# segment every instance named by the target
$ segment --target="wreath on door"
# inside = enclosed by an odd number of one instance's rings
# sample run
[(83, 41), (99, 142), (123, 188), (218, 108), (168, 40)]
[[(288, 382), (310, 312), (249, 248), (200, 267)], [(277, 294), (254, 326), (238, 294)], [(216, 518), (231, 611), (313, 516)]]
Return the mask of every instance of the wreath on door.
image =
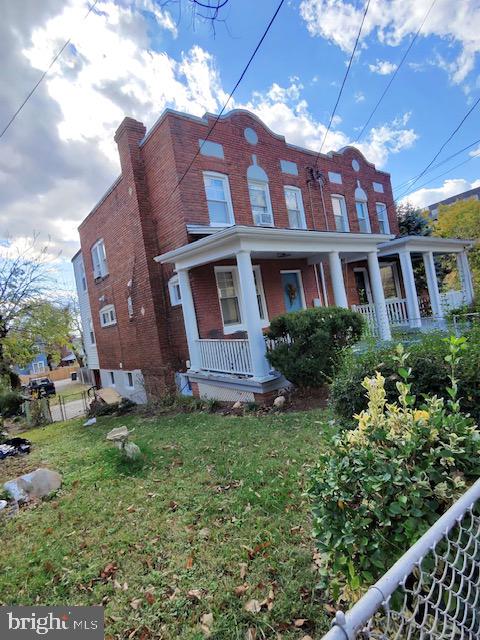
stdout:
[(288, 283), (286, 286), (286, 292), (290, 302), (291, 307), (292, 306), (298, 294), (298, 288), (294, 285), (292, 283)]

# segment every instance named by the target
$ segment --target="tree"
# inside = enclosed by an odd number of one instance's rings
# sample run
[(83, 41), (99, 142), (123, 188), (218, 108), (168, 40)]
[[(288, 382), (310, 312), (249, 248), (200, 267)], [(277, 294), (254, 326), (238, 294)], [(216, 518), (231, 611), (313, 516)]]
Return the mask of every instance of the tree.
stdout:
[(399, 235), (402, 236), (429, 236), (432, 232), (432, 228), (427, 216), (422, 213), (420, 209), (414, 207), (410, 202), (397, 204), (396, 209), (399, 227)]
[(52, 345), (52, 338), (59, 339), (62, 344), (64, 340), (63, 331), (66, 325), (65, 318), (55, 305), (51, 302), (54, 283), (52, 276), (51, 258), (47, 246), (38, 247), (38, 236), (35, 236), (21, 248), (16, 247), (9, 243), (3, 244), (0, 256), (0, 378), (9, 378), (13, 384), (15, 380), (10, 366), (17, 363), (17, 358), (22, 362), (34, 352), (40, 340), (47, 345)]
[[(475, 246), (469, 251), (469, 259), (475, 288), (480, 287), (480, 201), (471, 199), (469, 200), (462, 200), (450, 205), (439, 205), (438, 219), (434, 229), (434, 235), (441, 237), (452, 237), (475, 240)], [(456, 282), (458, 285), (458, 276), (455, 272)]]

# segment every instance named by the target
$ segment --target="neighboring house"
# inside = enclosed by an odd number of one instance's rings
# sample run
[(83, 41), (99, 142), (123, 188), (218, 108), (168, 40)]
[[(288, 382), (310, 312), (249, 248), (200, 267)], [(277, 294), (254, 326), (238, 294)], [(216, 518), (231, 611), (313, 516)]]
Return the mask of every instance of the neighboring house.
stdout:
[(467, 200), (472, 200), (470, 199), (479, 200), (480, 198), (480, 187), (476, 187), (478, 188), (471, 189), (464, 192), (437, 202), (430, 205), (424, 209), (433, 220), (438, 220), (438, 210), (441, 205), (450, 205), (458, 201)]
[(416, 237), (393, 239), (398, 232), (389, 174), (376, 169), (355, 147), (323, 155), (289, 144), (248, 111), (234, 110), (221, 118), (207, 141), (203, 142), (216, 116), (208, 114), (201, 118), (166, 110), (148, 133), (142, 123), (126, 117), (116, 132), (122, 173), (79, 227), (81, 250), (73, 259), (86, 342), (88, 366), (96, 371), (104, 386), (114, 386), (121, 394), (142, 401), (148, 393), (172, 387), (175, 377), (180, 388), (189, 385), (196, 395), (232, 400), (264, 400), (286, 382), (266, 362), (263, 332), (271, 317), (290, 311), (321, 305), (353, 306), (366, 316), (382, 340), (391, 338), (390, 323), (418, 326), (422, 322), (412, 267), (412, 255), (425, 261), (433, 316), (442, 317), (443, 309), (434, 267), (433, 253), (457, 253), (467, 299), (473, 294), (466, 255), (469, 241)]
[(35, 357), (27, 366), (23, 367), (14, 367), (15, 372), (19, 375), (41, 375), (49, 371), (48, 359), (46, 354), (40, 351)]

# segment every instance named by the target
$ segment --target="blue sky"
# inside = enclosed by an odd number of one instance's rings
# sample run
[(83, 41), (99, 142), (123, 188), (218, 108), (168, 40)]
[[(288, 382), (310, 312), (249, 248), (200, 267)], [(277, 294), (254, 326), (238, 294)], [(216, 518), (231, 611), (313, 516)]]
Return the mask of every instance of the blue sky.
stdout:
[[(72, 42), (0, 143), (0, 235), (20, 244), (35, 230), (47, 237), (53, 253), (62, 250), (63, 273), (70, 274), (67, 260), (78, 247), (76, 227), (120, 171), (112, 135), (124, 115), (132, 115), (150, 127), (166, 106), (201, 115), (207, 110), (218, 113), (277, 5), (279, 0), (230, 0), (221, 11), (214, 34), (210, 23), (192, 14), (192, 1), (100, 0), (86, 20), (87, 0), (26, 0), (22, 3), (9, 3), (0, 30), (0, 53), (6, 65), (0, 80), (0, 122), (5, 123), (62, 44), (71, 36)], [(453, 7), (451, 0), (436, 0), (420, 35), (360, 142), (361, 151), (381, 168), (390, 172), (395, 187), (422, 170), (480, 94), (478, 55), (480, 48), (480, 5), (478, 0), (462, 0)], [(271, 128), (296, 144), (319, 149), (359, 27), (364, 5), (360, 0), (286, 0), (271, 30), (230, 106), (253, 109)], [(371, 0), (359, 47), (324, 152), (354, 142), (433, 0)], [(480, 156), (455, 169), (454, 165), (470, 158), (468, 150), (420, 179), (409, 196), (413, 203), (421, 206), (480, 184)], [(443, 158), (480, 138), (478, 107), (439, 158)]]

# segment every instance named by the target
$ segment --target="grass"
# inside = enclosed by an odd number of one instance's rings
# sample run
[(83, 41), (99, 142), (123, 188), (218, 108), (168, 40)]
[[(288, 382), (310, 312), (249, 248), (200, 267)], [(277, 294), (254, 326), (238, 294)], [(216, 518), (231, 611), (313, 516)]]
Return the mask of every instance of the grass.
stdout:
[(81, 399), (81, 392), (87, 390), (91, 386), (79, 383), (74, 383), (57, 392), (55, 396), (50, 396), (49, 399), (50, 405), (55, 405), (59, 403), (59, 395), (67, 402), (72, 400), (76, 400)]
[[(154, 638), (199, 640), (209, 635), (216, 640), (244, 640), (251, 628), (250, 638), (320, 638), (328, 627), (328, 616), (322, 596), (315, 587), (317, 576), (313, 563), (314, 544), (310, 536), (309, 506), (303, 495), (310, 465), (314, 463), (328, 427), (323, 413), (315, 411), (262, 417), (232, 417), (200, 413), (151, 418), (100, 418), (94, 427), (84, 428), (79, 420), (50, 425), (25, 434), (35, 444), (29, 457), (0, 462), (0, 481), (44, 464), (63, 473), (64, 484), (57, 496), (32, 508), (23, 508), (16, 517), (0, 520), (3, 551), (0, 557), (0, 602), (7, 604), (105, 604), (106, 638)], [(145, 459), (134, 464), (124, 462), (116, 449), (105, 441), (105, 434), (113, 427), (125, 424), (136, 429), (132, 438), (142, 449)], [(265, 601), (260, 612), (252, 613), (244, 608), (249, 600)], [(199, 623), (203, 614), (213, 614), (213, 623), (207, 616), (203, 631)]]

